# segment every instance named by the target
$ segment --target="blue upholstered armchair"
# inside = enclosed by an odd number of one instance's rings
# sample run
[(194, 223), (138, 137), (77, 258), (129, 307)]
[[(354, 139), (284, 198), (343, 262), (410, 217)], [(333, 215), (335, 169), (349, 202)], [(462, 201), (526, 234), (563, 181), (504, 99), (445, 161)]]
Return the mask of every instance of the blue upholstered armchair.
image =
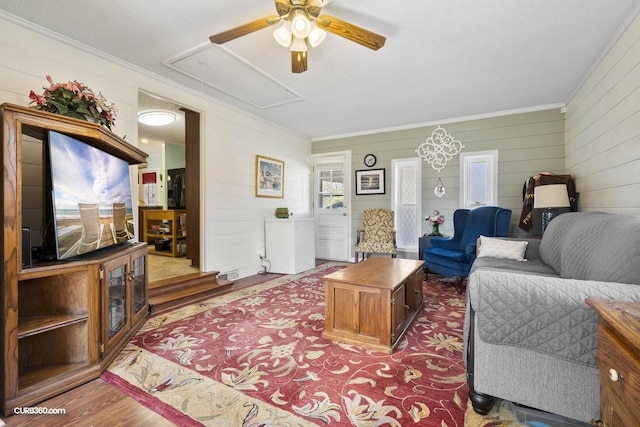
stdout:
[(480, 235), (491, 237), (503, 237), (507, 236), (512, 211), (494, 206), (484, 206), (472, 210), (464, 209), (455, 210), (453, 217), (454, 225), (454, 235), (451, 239), (443, 238), (434, 238), (430, 239), (431, 246), (424, 251), (425, 266), (427, 271), (449, 277), (456, 277), (458, 281), (458, 293), (462, 293), (462, 285), (470, 270), (472, 264), (476, 257), (476, 242)]

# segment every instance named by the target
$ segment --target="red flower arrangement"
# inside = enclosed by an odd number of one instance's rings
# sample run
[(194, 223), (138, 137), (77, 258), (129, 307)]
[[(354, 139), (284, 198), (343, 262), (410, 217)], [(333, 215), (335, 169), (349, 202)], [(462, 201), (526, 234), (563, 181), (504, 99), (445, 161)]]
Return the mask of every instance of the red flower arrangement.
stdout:
[(98, 123), (106, 127), (110, 130), (115, 121), (116, 109), (115, 105), (106, 100), (101, 93), (96, 94), (88, 87), (82, 83), (75, 81), (69, 81), (66, 83), (55, 83), (49, 75), (45, 76), (51, 86), (47, 87), (43, 87), (44, 91), (42, 95), (38, 95), (32, 89), (28, 95), (31, 100), (30, 104), (35, 104), (32, 108), (40, 110)]

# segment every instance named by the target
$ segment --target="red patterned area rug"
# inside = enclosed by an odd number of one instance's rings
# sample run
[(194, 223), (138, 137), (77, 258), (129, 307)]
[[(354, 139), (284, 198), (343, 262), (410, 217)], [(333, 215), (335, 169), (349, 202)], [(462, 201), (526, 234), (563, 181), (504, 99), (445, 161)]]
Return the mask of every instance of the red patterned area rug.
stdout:
[(429, 281), (424, 284), (424, 306), (392, 356), (378, 351), (321, 339), (324, 322), (324, 285), (321, 277), (346, 266), (329, 262), (305, 274), (287, 276), (167, 312), (154, 315), (103, 375), (103, 379), (178, 425), (243, 426), (311, 426), (315, 425), (358, 426), (464, 426), (468, 397), (462, 353), (462, 332), (464, 317), (464, 297), (457, 294), (455, 288), (445, 282)]

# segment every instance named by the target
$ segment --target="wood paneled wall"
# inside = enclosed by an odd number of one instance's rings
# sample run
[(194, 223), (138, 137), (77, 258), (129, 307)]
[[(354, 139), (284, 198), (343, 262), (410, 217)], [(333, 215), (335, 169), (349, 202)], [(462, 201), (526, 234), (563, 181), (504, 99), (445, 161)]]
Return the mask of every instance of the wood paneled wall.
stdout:
[[(540, 172), (564, 173), (564, 115), (557, 109), (508, 115), (478, 120), (463, 121), (441, 125), (465, 145), (464, 152), (499, 150), (498, 205), (513, 209), (511, 234), (525, 233), (517, 227), (522, 205), (522, 187), (527, 178)], [(379, 161), (374, 167), (386, 169), (386, 193), (382, 195), (356, 196), (352, 190), (352, 231), (361, 228), (363, 210), (376, 207), (391, 207), (391, 160), (418, 156), (414, 150), (429, 137), (436, 126), (418, 128), (313, 142), (313, 153), (331, 152), (348, 149), (352, 150), (352, 171), (366, 169), (362, 160), (367, 153), (374, 153)], [(452, 219), (453, 211), (459, 207), (459, 157), (456, 157), (440, 174), (423, 161), (422, 176), (422, 220), (437, 208), (446, 218), (440, 232), (451, 235), (453, 228)], [(446, 188), (446, 195), (439, 200), (432, 193), (439, 175)], [(424, 233), (430, 230), (426, 221), (422, 221)]]
[(614, 46), (589, 76), (567, 105), (566, 122), (566, 170), (575, 177), (577, 189), (580, 193), (579, 209), (640, 215), (640, 18), (636, 18)]
[[(221, 271), (238, 270), (241, 277), (256, 274), (261, 268), (258, 250), (264, 246), (264, 218), (273, 218), (276, 207), (286, 206), (298, 216), (309, 216), (311, 211), (310, 184), (311, 142), (267, 122), (229, 108), (205, 95), (141, 72), (111, 58), (33, 31), (0, 16), (0, 57), (5, 58), (0, 65), (0, 103), (7, 102), (25, 106), (29, 104), (28, 91), (42, 92), (42, 86), (49, 86), (44, 76), (49, 75), (56, 81), (79, 80), (103, 95), (118, 106), (118, 113), (113, 131), (134, 145), (138, 145), (137, 118), (137, 102), (139, 90), (163, 97), (200, 113), (201, 150), (196, 159), (200, 167), (200, 211), (201, 271)], [(285, 199), (255, 198), (254, 193), (254, 174), (256, 153), (285, 161)], [(132, 171), (131, 182), (137, 182), (137, 172)]]

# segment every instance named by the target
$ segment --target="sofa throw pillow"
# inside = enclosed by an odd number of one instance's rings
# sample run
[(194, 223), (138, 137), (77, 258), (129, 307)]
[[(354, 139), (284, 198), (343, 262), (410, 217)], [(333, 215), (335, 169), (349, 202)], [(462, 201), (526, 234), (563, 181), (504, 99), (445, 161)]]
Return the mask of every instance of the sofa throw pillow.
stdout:
[(478, 252), (477, 257), (489, 257), (515, 260), (520, 261), (526, 261), (524, 256), (528, 242), (524, 241), (510, 240), (480, 236), (478, 243)]

